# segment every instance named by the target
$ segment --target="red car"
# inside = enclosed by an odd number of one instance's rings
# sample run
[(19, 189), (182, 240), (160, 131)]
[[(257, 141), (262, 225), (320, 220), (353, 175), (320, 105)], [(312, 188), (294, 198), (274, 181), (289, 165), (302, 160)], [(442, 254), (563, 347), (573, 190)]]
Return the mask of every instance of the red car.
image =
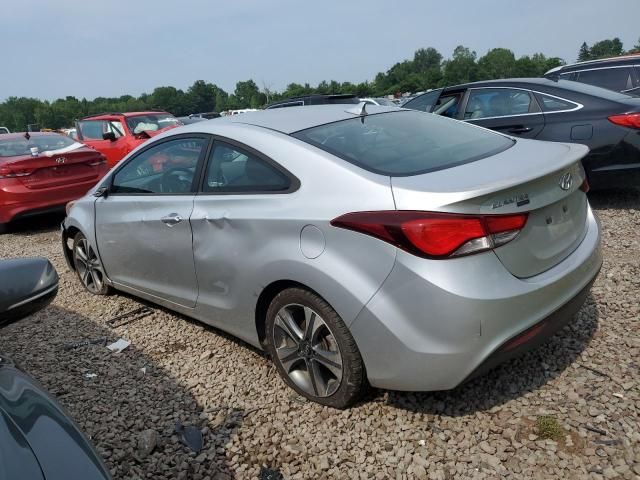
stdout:
[(180, 121), (168, 112), (148, 111), (149, 112), (105, 113), (85, 117), (76, 123), (78, 140), (94, 148), (106, 156), (109, 167), (113, 167), (132, 150), (151, 137), (182, 124)]
[(33, 133), (5, 134), (0, 137), (0, 232), (5, 230), (9, 222), (17, 218), (64, 208), (66, 203), (82, 196), (108, 172), (106, 156), (66, 136), (55, 133)]

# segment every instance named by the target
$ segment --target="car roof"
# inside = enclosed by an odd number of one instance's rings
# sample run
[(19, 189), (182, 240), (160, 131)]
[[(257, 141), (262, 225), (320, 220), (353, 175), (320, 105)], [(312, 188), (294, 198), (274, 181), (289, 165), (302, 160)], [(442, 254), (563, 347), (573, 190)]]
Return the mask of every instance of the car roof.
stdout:
[[(241, 115), (228, 116), (207, 122), (199, 122), (197, 126), (206, 130), (211, 129), (211, 133), (215, 133), (215, 127), (224, 124), (251, 125), (265, 128), (287, 134), (321, 125), (358, 117), (356, 111), (359, 106), (350, 104), (335, 104), (331, 105), (321, 105), (292, 107), (257, 111), (245, 113)], [(393, 107), (366, 105), (367, 114), (377, 114), (403, 110), (399, 108)]]
[(460, 89), (486, 87), (507, 87), (524, 88), (534, 90), (537, 88), (543, 90), (548, 88), (555, 91), (562, 90), (603, 98), (609, 100), (618, 101), (631, 98), (631, 96), (600, 87), (584, 83), (564, 79), (534, 78), (512, 78), (508, 79), (491, 80), (474, 82), (444, 88), (444, 92), (446, 93)]
[(631, 64), (640, 63), (640, 53), (632, 54), (615, 57), (611, 57), (591, 60), (573, 63), (572, 64), (562, 65), (549, 70), (544, 74), (547, 75), (563, 71), (578, 70), (585, 67), (593, 66), (600, 67), (621, 64)]
[(154, 111), (150, 111), (128, 112), (105, 112), (91, 115), (83, 117), (82, 120), (92, 119), (95, 120), (107, 119), (116, 116), (124, 116), (125, 118), (146, 115), (161, 115), (165, 114), (167, 115), (171, 115), (169, 112), (158, 110)]
[(531, 84), (543, 86), (558, 86), (559, 82), (565, 82), (568, 80), (550, 80), (552, 79), (534, 77), (528, 78), (522, 77), (524, 78), (513, 78), (489, 80), (470, 82), (453, 86), (445, 87), (444, 90), (446, 91), (461, 88), (469, 88), (483, 86), (499, 86), (507, 84), (510, 85), (523, 84), (531, 85)]

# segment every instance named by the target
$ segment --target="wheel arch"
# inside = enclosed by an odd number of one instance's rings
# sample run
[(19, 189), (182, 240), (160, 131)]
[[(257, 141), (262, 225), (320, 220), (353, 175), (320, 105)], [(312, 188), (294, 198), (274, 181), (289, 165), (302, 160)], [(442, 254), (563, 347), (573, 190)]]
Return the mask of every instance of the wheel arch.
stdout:
[(77, 227), (72, 225), (72, 226), (67, 227), (62, 230), (62, 244), (63, 252), (67, 265), (70, 270), (74, 271), (76, 270), (75, 265), (73, 261), (73, 247), (69, 247), (69, 240), (73, 240), (77, 234), (82, 231)]
[(309, 291), (321, 298), (330, 305), (332, 304), (315, 290), (308, 286), (297, 281), (284, 279), (271, 282), (265, 287), (260, 294), (256, 303), (255, 314), (255, 326), (259, 342), (262, 346), (266, 337), (266, 316), (269, 306), (275, 297), (284, 290), (291, 288), (298, 288)]

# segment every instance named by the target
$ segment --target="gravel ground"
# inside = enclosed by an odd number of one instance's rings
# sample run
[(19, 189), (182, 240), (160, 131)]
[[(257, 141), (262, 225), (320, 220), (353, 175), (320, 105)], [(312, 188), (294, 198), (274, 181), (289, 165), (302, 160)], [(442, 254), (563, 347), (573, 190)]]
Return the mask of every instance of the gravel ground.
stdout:
[[(373, 391), (360, 404), (346, 411), (336, 411), (302, 400), (286, 387), (263, 354), (216, 330), (160, 309), (134, 322), (111, 329), (105, 320), (139, 306), (137, 300), (120, 294), (98, 299), (84, 292), (63, 261), (56, 219), (38, 219), (18, 226), (16, 232), (0, 237), (0, 257), (41, 254), (51, 259), (61, 276), (59, 296), (49, 308), (1, 331), (0, 350), (10, 355), (54, 393), (93, 441), (116, 478), (223, 479), (436, 478), (640, 478), (640, 242), (640, 192), (613, 192), (590, 197), (603, 223), (604, 266), (588, 300), (572, 324), (539, 349), (451, 392), (411, 393)], [(100, 338), (131, 340), (131, 346), (118, 355), (97, 344), (64, 351), (61, 346), (66, 342)], [(197, 455), (182, 444), (174, 432), (176, 421), (201, 429), (205, 444)]]

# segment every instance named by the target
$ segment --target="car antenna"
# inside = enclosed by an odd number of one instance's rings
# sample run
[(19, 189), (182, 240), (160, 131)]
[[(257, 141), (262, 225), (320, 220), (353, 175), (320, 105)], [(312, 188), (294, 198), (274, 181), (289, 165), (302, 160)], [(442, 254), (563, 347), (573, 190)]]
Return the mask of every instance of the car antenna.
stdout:
[(368, 113), (366, 110), (366, 102), (360, 102), (358, 105), (352, 108), (347, 109), (346, 112), (352, 114), (357, 115), (363, 117), (368, 115)]

